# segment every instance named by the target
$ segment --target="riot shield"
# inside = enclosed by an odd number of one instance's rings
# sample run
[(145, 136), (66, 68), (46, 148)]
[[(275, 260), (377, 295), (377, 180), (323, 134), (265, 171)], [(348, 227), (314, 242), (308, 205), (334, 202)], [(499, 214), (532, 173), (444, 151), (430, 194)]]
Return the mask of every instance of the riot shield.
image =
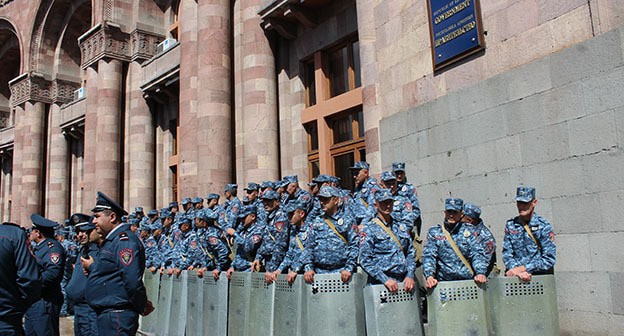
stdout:
[(335, 274), (318, 274), (314, 276), (314, 283), (305, 285), (305, 293), (307, 309), (308, 309), (307, 320), (309, 335), (335, 335), (354, 336), (365, 335), (366, 329), (363, 295), (364, 277), (362, 273), (357, 273), (353, 274), (352, 279), (347, 283), (343, 283), (339, 273)]
[(172, 280), (174, 276), (163, 274), (161, 277), (161, 283), (158, 301), (157, 309), (157, 313), (158, 320), (156, 324), (157, 333), (160, 335), (167, 335), (169, 328), (169, 323), (171, 316), (171, 306), (172, 296), (173, 282)]
[(203, 335), (203, 279), (198, 277), (194, 271), (189, 271), (187, 282), (188, 289), (187, 308), (186, 335)]
[(174, 336), (179, 335), (184, 335), (187, 316), (187, 304), (188, 286), (187, 282), (188, 276), (187, 271), (183, 271), (179, 276), (172, 276), (172, 288), (171, 311), (171, 321), (169, 322), (168, 335)]
[(228, 336), (245, 336), (249, 335), (249, 308), (250, 304), (251, 272), (233, 272), (229, 284), (228, 326)]
[(160, 272), (153, 273), (146, 269), (144, 273), (143, 281), (145, 286), (148, 299), (153, 303), (155, 309), (150, 315), (146, 316), (140, 316), (139, 321), (139, 328), (143, 334), (154, 334), (158, 330), (157, 327), (158, 317), (159, 311), (158, 306), (159, 300)]
[(462, 281), (443, 281), (439, 282), (433, 291), (429, 294), (427, 302), (428, 306), (428, 335), (433, 336), (438, 335), (442, 336), (451, 335), (457, 336), (464, 335), (487, 335), (488, 331), (488, 318), (486, 312), (486, 291), (480, 287), (472, 280), (464, 280)]
[(420, 298), (417, 290), (413, 290), (411, 293), (405, 291), (403, 283), (400, 283), (398, 292), (394, 293), (389, 292), (384, 285), (369, 285), (364, 288), (364, 298), (366, 314), (366, 326), (367, 336), (396, 335), (424, 336), (424, 333), (419, 302)]
[(559, 335), (558, 310), (554, 275), (532, 276), (531, 282), (524, 282), (515, 277), (492, 277), (489, 283), (488, 294), (490, 306), (493, 334), (506, 336), (521, 335)]
[(203, 281), (203, 333), (197, 335), (214, 336), (222, 336), (227, 334), (228, 320), (228, 280), (224, 272), (221, 273), (219, 280), (214, 280), (210, 272), (206, 272)]
[(303, 275), (298, 275), (292, 286), (287, 282), (286, 275), (279, 275), (275, 285), (274, 316), (274, 335), (282, 335), (303, 336), (307, 335), (307, 325), (304, 318), (307, 317), (307, 307), (304, 300), (304, 284)]
[(255, 272), (251, 274), (249, 322), (251, 333), (255, 336), (273, 335), (273, 322), (274, 306), (275, 284), (266, 284), (264, 272)]

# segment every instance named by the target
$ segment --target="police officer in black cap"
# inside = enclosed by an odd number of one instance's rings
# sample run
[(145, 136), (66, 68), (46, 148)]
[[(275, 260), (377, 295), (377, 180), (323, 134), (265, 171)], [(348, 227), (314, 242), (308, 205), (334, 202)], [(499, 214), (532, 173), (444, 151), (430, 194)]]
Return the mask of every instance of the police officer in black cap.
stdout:
[(142, 280), (145, 267), (145, 254), (143, 245), (135, 234), (130, 230), (129, 225), (121, 223), (121, 217), (128, 214), (123, 208), (103, 193), (98, 192), (96, 205), (93, 209), (95, 229), (103, 238), (99, 253), (96, 258), (80, 256), (85, 271), (89, 273), (86, 288), (86, 298), (88, 303), (95, 311), (97, 315), (97, 326), (99, 335), (135, 335), (138, 329), (138, 320), (139, 314), (148, 314), (154, 309), (147, 298), (146, 291)]
[[(76, 336), (87, 335), (85, 336), (98, 335), (97, 328), (97, 316), (95, 312), (87, 303), (85, 294), (87, 282), (87, 277), (84, 273), (80, 261), (77, 261), (73, 269), (73, 274), (66, 288), (67, 297), (74, 302), (74, 332)], [(75, 221), (75, 229), (80, 246), (79, 256), (89, 256), (95, 259), (99, 250), (98, 246), (101, 241), (101, 237), (94, 229), (93, 218), (85, 214), (78, 213), (71, 216)]]
[(30, 218), (33, 224), (30, 234), (30, 239), (35, 243), (33, 251), (40, 269), (42, 277), (42, 294), (41, 298), (30, 306), (25, 315), (25, 320), (24, 327), (26, 335), (59, 335), (59, 317), (60, 311), (63, 301), (63, 296), (61, 286), (65, 264), (65, 251), (61, 244), (54, 237), (54, 228), (59, 224), (36, 214), (32, 214)]
[(3, 223), (0, 227), (0, 269), (0, 335), (23, 335), (22, 320), (24, 313), (32, 303), (40, 298), (41, 290), (41, 275), (36, 261), (29, 250), (29, 245), (24, 230), (15, 224), (9, 223)]

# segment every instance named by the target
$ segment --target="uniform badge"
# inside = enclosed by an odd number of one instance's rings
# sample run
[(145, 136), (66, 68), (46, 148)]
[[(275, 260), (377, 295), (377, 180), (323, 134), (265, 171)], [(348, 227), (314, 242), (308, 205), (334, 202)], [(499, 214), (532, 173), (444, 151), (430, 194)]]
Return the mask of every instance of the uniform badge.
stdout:
[(367, 235), (366, 232), (360, 232), (360, 236), (359, 243), (360, 245), (364, 245), (364, 244), (366, 240)]
[(148, 240), (150, 241), (147, 241), (147, 246), (150, 247), (154, 247), (156, 246), (156, 242), (152, 240)]
[(489, 241), (486, 243), (485, 250), (486, 254), (492, 254), (494, 250), (494, 243), (493, 241)]
[(361, 192), (362, 192), (362, 194), (366, 193), (367, 189), (368, 188), (363, 188)]
[(209, 236), (209, 240), (208, 238), (210, 244), (213, 245), (217, 245), (218, 243), (218, 239), (216, 237), (212, 236), (210, 238)]
[(553, 232), (549, 232), (549, 239), (553, 242), (555, 242), (555, 234)]
[(129, 240), (129, 238), (126, 232), (123, 232), (119, 234), (119, 238), (121, 241), (125, 241)]
[(406, 226), (403, 224), (402, 223), (399, 227), (400, 230), (402, 231), (406, 231)]
[(467, 238), (471, 236), (471, 234), (467, 228), (463, 233), (463, 236)]
[(284, 228), (284, 224), (286, 224), (282, 221), (278, 222), (276, 222), (275, 225), (276, 229), (278, 232), (282, 232)]
[(406, 201), (405, 206), (408, 211), (412, 211), (412, 206), (411, 202), (407, 202)]
[(537, 231), (538, 227), (531, 227), (531, 231)]
[(308, 236), (308, 232), (307, 231), (303, 233), (301, 237), (301, 240), (305, 241), (306, 240)]
[(402, 192), (406, 192), (407, 190), (407, 186), (404, 185), (401, 189)]
[(340, 225), (342, 225), (344, 222), (342, 218), (341, 218), (339, 219), (338, 219), (337, 223)]
[(55, 264), (57, 264), (60, 260), (60, 254), (58, 253), (50, 253), (49, 258), (50, 256), (50, 261)]
[(133, 259), (133, 250), (129, 248), (123, 248), (119, 253), (120, 259), (123, 265), (128, 266), (132, 263)]
[(253, 235), (252, 238), (252, 242), (255, 244), (259, 243), (261, 240), (261, 236), (259, 235)]
[(196, 249), (197, 247), (197, 242), (195, 241), (191, 241), (190, 244), (189, 243), (191, 249)]
[(397, 201), (394, 201), (393, 205), (396, 207), (397, 207), (401, 204), (400, 203), (397, 199)]

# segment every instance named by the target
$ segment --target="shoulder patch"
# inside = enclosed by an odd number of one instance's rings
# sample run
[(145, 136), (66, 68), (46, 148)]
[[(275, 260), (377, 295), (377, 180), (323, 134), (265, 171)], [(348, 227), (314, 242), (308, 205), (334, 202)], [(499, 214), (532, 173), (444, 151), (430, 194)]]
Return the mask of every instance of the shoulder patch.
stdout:
[(53, 264), (57, 264), (60, 260), (60, 254), (58, 253), (50, 253), (49, 258), (50, 256), (50, 260)]
[(129, 238), (126, 232), (121, 232), (119, 235), (119, 239), (122, 241), (126, 241), (130, 239)]
[(212, 236), (210, 236), (208, 240), (211, 245), (217, 245), (218, 243), (218, 239), (216, 237)]
[(275, 224), (276, 229), (278, 232), (282, 232), (284, 228), (285, 224), (285, 222), (281, 221), (277, 222)]
[(123, 265), (128, 266), (132, 263), (133, 259), (133, 250), (130, 248), (123, 248), (119, 253), (120, 259)]
[(189, 245), (190, 245), (191, 250), (192, 249), (196, 249), (197, 247), (197, 242), (196, 240), (192, 240)]
[(255, 233), (252, 237), (252, 242), (255, 244), (260, 242), (262, 238), (260, 235), (256, 234)]

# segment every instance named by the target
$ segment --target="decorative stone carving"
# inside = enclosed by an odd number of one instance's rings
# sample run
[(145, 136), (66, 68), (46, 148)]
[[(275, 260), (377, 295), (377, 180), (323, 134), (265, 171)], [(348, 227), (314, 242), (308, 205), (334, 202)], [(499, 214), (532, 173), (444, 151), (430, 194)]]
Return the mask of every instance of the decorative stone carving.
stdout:
[(139, 29), (135, 29), (130, 35), (132, 48), (131, 57), (131, 61), (143, 61), (149, 59), (157, 53), (158, 44), (164, 40), (164, 36), (152, 32), (144, 31)]
[(82, 61), (81, 61), (83, 69), (88, 67), (102, 58), (108, 58), (117, 59), (123, 61), (131, 61), (130, 41), (129, 34), (122, 32), (118, 26), (104, 21), (103, 23), (96, 26), (83, 35), (78, 39), (80, 45)]
[(57, 103), (63, 104), (68, 103), (73, 101), (73, 97), (74, 91), (80, 88), (80, 83), (73, 82), (65, 80), (58, 79), (54, 79), (52, 82), (53, 102), (59, 104)]
[(9, 83), (11, 92), (11, 101), (13, 106), (17, 106), (29, 101), (52, 103), (52, 82), (45, 79), (43, 75), (42, 75), (31, 72), (20, 75)]
[(0, 0), (0, 8), (5, 6), (9, 4), (9, 3), (13, 1), (14, 0)]

